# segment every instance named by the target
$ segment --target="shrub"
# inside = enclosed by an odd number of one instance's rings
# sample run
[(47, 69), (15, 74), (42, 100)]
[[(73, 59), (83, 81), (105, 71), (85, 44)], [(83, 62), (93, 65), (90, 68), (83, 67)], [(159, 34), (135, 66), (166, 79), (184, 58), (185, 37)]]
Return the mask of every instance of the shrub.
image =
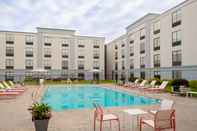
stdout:
[(173, 80), (171, 84), (173, 86), (184, 86), (188, 87), (189, 86), (189, 82), (185, 79), (175, 79), (177, 80)]
[(197, 80), (191, 80), (189, 83), (190, 88), (197, 90)]

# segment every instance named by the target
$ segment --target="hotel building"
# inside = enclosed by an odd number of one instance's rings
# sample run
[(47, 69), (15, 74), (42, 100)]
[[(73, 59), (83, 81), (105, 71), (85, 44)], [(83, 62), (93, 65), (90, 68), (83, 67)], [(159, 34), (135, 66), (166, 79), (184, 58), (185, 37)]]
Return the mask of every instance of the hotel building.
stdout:
[(106, 58), (108, 79), (125, 79), (127, 80), (132, 77), (137, 77), (149, 79), (154, 77), (158, 77), (162, 79), (174, 79), (183, 78), (191, 80), (193, 79), (197, 79), (197, 61), (195, 58), (197, 55), (197, 46), (196, 42), (197, 26), (197, 19), (196, 15), (197, 9), (197, 0), (186, 0), (180, 4), (166, 11), (161, 14), (154, 14), (150, 13), (133, 23), (126, 28), (126, 34), (114, 40), (106, 45), (107, 54)]
[(97, 79), (104, 79), (104, 71), (105, 73), (104, 64), (104, 49), (105, 37), (98, 37), (80, 36), (75, 34), (75, 30), (54, 29), (48, 28), (37, 28), (37, 33), (27, 32), (4, 31), (0, 31), (0, 80), (11, 79), (16, 81), (20, 81), (25, 79), (25, 77), (31, 75), (34, 71), (47, 71), (47, 73), (45, 72), (45, 79), (56, 78), (61, 78), (65, 79), (69, 78), (84, 79), (88, 80)]

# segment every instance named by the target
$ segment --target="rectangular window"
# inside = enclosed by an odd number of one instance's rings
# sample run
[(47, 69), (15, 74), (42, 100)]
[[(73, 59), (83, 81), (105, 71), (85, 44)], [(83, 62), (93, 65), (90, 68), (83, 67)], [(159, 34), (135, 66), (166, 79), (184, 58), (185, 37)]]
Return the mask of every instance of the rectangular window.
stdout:
[(154, 54), (154, 67), (160, 67), (160, 54), (156, 54), (155, 56)]
[(175, 50), (177, 51), (173, 51), (172, 54), (172, 65), (175, 66), (181, 66), (182, 62), (182, 55), (181, 50)]
[(28, 69), (32, 70), (33, 68), (33, 60), (31, 59), (26, 59), (25, 61), (25, 65), (26, 69)]
[(78, 79), (80, 80), (84, 80), (85, 76), (84, 73), (78, 73)]
[(140, 32), (140, 40), (146, 39), (145, 38), (145, 29), (141, 29)]
[(178, 70), (174, 70), (173, 72), (172, 70), (172, 78), (175, 79), (182, 79), (182, 72)]
[(51, 60), (49, 59), (45, 59), (44, 62), (44, 69), (49, 70), (51, 69)]
[(125, 61), (122, 61), (122, 70), (125, 70)]
[(160, 50), (160, 37), (156, 38), (154, 38), (153, 42), (154, 46), (153, 44), (154, 48), (153, 46), (154, 50), (155, 51)]
[(6, 56), (12, 56), (13, 58), (14, 54), (14, 47), (8, 46), (6, 48)]
[(125, 58), (125, 50), (123, 49), (122, 48), (121, 53), (122, 58)]
[(45, 37), (44, 38), (44, 45), (47, 46), (51, 46), (53, 44), (51, 44), (52, 42), (52, 38), (51, 38), (47, 36)]
[(133, 69), (134, 67), (134, 59), (130, 59), (130, 69)]
[(178, 10), (172, 13), (172, 27), (177, 27), (175, 26), (181, 25), (181, 10)]
[(134, 56), (134, 46), (130, 46), (130, 56)]
[(6, 44), (14, 44), (14, 35), (12, 34), (6, 34)]
[(145, 57), (140, 57), (140, 66), (141, 68), (145, 68)]
[(100, 46), (98, 45), (94, 45), (93, 48), (100, 48)]
[(84, 56), (78, 56), (79, 59), (84, 59), (86, 57)]
[(153, 33), (156, 34), (160, 33), (160, 21), (158, 21), (154, 23), (153, 26)]
[(143, 42), (144, 43), (140, 43), (140, 54), (146, 53), (145, 52), (145, 43)]
[(85, 46), (86, 45), (79, 44), (78, 47), (80, 48), (84, 48)]
[(78, 63), (78, 69), (80, 70), (84, 70), (85, 68), (84, 69), (85, 63), (85, 61), (83, 61), (79, 60)]
[(67, 44), (62, 44), (62, 47), (69, 47), (69, 45)]
[(67, 70), (68, 68), (68, 60), (63, 60), (62, 63), (62, 69)]
[(6, 69), (14, 69), (14, 59), (6, 59)]
[(130, 44), (133, 44), (134, 42), (134, 40), (132, 40), (131, 39)]
[(118, 48), (118, 46), (116, 44), (114, 48), (115, 48), (116, 51)]
[(177, 30), (179, 31), (174, 31), (172, 34), (172, 46), (176, 46), (181, 45), (181, 30)]
[(115, 66), (115, 70), (118, 70), (118, 63), (116, 61)]
[(62, 57), (64, 58), (68, 58), (69, 57), (68, 54), (69, 54), (67, 49), (62, 49)]
[(45, 48), (44, 51), (44, 57), (50, 58), (51, 56), (51, 49), (49, 48)]
[(99, 70), (100, 68), (100, 66), (99, 61), (93, 61), (93, 69), (95, 69)]
[(93, 50), (93, 58), (95, 59), (99, 59), (100, 55), (100, 51), (98, 50)]
[(25, 52), (26, 57), (33, 57), (33, 47), (26, 47)]
[(35, 36), (27, 35), (25, 37), (26, 45), (33, 45), (34, 37)]
[(118, 58), (118, 52), (115, 52), (115, 60), (119, 59)]
[(154, 71), (154, 78), (156, 78), (160, 79), (161, 75), (160, 77), (160, 71)]

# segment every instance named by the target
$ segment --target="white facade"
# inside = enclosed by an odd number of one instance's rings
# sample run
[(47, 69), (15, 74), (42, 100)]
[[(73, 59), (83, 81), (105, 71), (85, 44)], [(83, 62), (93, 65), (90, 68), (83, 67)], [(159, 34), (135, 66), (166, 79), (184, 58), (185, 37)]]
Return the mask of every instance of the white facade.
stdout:
[(93, 77), (95, 69), (99, 75), (99, 79), (104, 79), (104, 45), (105, 37), (98, 37), (80, 36), (76, 35), (74, 30), (55, 29), (45, 28), (37, 28), (37, 33), (20, 32), (4, 31), (0, 31), (0, 61), (1, 79), (6, 79), (13, 76), (17, 76), (21, 75), (21, 77), (14, 78), (16, 81), (24, 79), (22, 77), (33, 70), (44, 69), (48, 71), (48, 77), (62, 78), (66, 78), (89, 79), (94, 79)]
[[(196, 15), (197, 9), (197, 0), (186, 0), (186, 1), (167, 11), (161, 14), (148, 14), (134, 23), (130, 25), (126, 28), (127, 33), (125, 34), (127, 38), (127, 52), (128, 56), (126, 60), (127, 67), (133, 67), (133, 69), (131, 68), (126, 71), (128, 75), (127, 80), (131, 77), (140, 77), (150, 79), (148, 78), (159, 77), (163, 79), (171, 79), (180, 78), (193, 79), (197, 79), (197, 62), (194, 57), (197, 56), (196, 33), (197, 35), (197, 19)], [(107, 46), (111, 46), (115, 42), (111, 41)], [(112, 63), (111, 68), (116, 63)], [(117, 70), (116, 72), (122, 72)], [(143, 39), (140, 37), (144, 37)], [(110, 67), (110, 65), (107, 66)]]

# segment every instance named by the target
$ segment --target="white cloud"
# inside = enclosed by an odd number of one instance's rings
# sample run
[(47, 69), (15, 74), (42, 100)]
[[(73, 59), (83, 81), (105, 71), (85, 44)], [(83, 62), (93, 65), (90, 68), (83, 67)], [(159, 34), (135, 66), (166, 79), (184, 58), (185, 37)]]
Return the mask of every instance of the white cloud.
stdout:
[(152, 12), (161, 12), (166, 10), (170, 8), (183, 1), (184, 0), (167, 0), (163, 1), (153, 0), (146, 1), (148, 0), (88, 0), (60, 0), (56, 1), (54, 0), (19, 0), (15, 1), (9, 0), (0, 0), (0, 14), (1, 18), (0, 25), (0, 30), (12, 30), (31, 31), (35, 31), (36, 27), (46, 27), (75, 29), (83, 35), (104, 36), (109, 40), (118, 36), (124, 33), (126, 26), (133, 22), (147, 13)]

